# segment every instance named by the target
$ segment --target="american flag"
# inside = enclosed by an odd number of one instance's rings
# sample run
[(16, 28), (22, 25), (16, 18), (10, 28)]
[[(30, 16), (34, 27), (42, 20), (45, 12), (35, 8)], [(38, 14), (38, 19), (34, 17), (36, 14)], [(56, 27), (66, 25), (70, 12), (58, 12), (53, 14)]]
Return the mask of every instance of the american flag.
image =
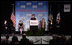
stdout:
[(12, 11), (11, 17), (12, 23), (13, 21), (13, 26), (16, 27), (16, 22), (14, 13)]

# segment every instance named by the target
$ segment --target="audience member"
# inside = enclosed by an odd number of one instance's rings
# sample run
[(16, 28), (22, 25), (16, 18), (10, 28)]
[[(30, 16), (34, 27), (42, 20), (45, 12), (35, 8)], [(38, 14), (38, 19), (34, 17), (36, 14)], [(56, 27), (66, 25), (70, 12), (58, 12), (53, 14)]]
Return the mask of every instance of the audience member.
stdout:
[(71, 44), (71, 38), (69, 38), (69, 39), (65, 41), (65, 44)]
[(51, 41), (50, 39), (50, 44), (58, 44), (57, 41), (58, 43), (57, 39), (57, 35), (53, 35), (53, 39)]
[(17, 36), (13, 36), (12, 39), (11, 44), (19, 44), (19, 42)]
[(9, 34), (8, 36), (7, 34), (5, 39), (1, 39), (1, 44), (10, 44), (10, 41), (8, 40), (9, 38)]
[(22, 38), (20, 42), (20, 44), (31, 44), (31, 41), (30, 43), (29, 39), (26, 38), (26, 34), (24, 34), (23, 33)]
[[(33, 44), (33, 41), (26, 38), (26, 34), (24, 34), (23, 33), (22, 38), (19, 42), (18, 39), (17, 35), (16, 37), (14, 33), (13, 35), (11, 43), (9, 40), (9, 35), (6, 35), (6, 38), (2, 39), (1, 40), (1, 44)], [(71, 38), (70, 38), (66, 40), (66, 37), (62, 34), (61, 36), (55, 35), (53, 35), (53, 39), (52, 39), (48, 42), (51, 44), (71, 44)]]

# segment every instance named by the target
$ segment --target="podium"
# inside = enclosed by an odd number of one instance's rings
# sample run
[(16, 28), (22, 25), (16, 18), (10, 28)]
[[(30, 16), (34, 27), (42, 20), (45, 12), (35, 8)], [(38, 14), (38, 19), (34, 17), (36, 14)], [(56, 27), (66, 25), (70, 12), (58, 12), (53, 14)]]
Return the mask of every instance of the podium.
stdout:
[(30, 30), (34, 31), (37, 30), (38, 30), (38, 24), (39, 24), (38, 20), (30, 20)]

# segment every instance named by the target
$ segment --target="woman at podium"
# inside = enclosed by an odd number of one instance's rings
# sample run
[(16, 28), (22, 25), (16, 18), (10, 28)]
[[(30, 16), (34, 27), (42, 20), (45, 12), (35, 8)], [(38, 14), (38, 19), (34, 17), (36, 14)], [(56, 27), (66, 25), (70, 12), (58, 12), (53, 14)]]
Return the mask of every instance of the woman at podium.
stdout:
[[(36, 26), (30, 26), (30, 31), (31, 29), (34, 35), (36, 32), (37, 29), (38, 31), (38, 26), (34, 25)], [(32, 16), (30, 20), (36, 20), (35, 15), (36, 14), (32, 14)]]
[(32, 16), (31, 20), (36, 20), (35, 15), (36, 14), (32, 14)]

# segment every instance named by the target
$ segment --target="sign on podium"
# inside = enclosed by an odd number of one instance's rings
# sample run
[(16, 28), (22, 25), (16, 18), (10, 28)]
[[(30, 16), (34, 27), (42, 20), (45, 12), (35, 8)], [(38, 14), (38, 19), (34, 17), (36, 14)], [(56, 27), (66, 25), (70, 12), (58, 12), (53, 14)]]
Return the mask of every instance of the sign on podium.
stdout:
[(30, 26), (38, 26), (39, 23), (38, 20), (30, 20)]

